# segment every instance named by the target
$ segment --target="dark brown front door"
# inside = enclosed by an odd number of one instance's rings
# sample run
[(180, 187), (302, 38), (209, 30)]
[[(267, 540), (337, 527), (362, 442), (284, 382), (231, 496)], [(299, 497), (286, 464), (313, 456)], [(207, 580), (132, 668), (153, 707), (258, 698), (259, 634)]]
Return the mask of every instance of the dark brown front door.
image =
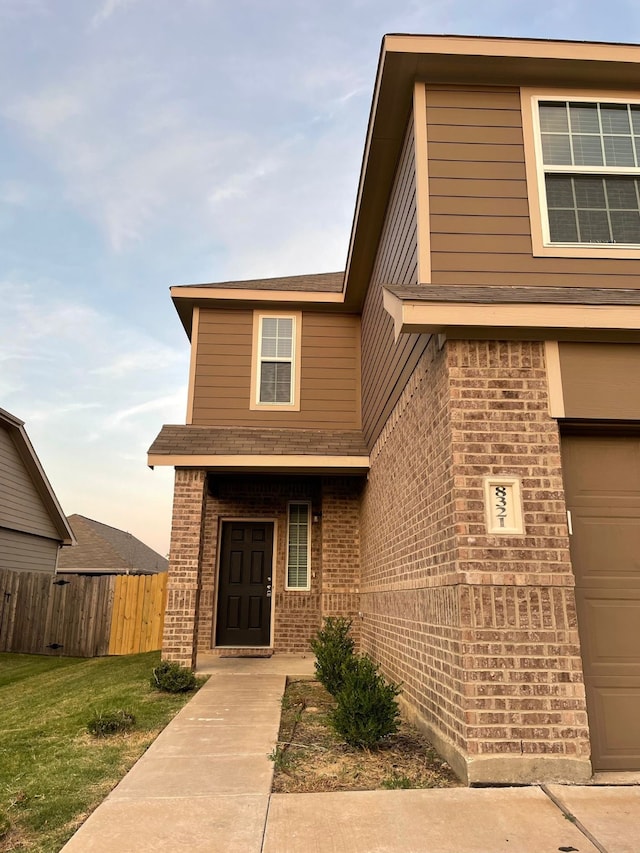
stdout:
[(216, 646), (240, 646), (251, 647), (270, 646), (273, 534), (273, 522), (234, 522), (223, 522), (222, 526), (216, 637)]
[(563, 437), (562, 450), (566, 500), (572, 523), (571, 555), (576, 581), (576, 598), (594, 770), (640, 770), (640, 438), (632, 436), (576, 436)]

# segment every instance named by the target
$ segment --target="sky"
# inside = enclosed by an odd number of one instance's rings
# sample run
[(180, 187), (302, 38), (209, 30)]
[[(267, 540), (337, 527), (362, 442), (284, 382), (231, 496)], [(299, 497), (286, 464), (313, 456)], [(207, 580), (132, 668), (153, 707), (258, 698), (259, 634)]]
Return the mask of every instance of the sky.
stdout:
[(22, 419), (63, 509), (127, 530), (164, 555), (169, 548), (173, 469), (146, 467), (146, 451), (164, 423), (185, 423), (189, 343), (169, 297), (170, 285), (340, 270), (345, 263), (380, 42), (385, 33), (461, 34), (640, 42), (640, 4), (635, 0), (483, 0), (143, 0), (0, 0), (0, 406)]

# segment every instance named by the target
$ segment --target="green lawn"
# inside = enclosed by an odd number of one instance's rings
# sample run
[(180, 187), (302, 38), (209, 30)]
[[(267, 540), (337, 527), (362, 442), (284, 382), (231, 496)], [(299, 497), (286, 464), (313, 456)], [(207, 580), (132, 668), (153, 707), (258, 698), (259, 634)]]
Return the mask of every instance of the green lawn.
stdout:
[[(86, 659), (0, 653), (0, 851), (31, 851), (35, 853), (56, 853), (87, 816), (114, 786), (190, 696), (159, 693), (150, 687), (149, 681), (153, 667), (159, 662), (160, 652), (128, 656)], [(94, 712), (111, 709), (124, 709), (134, 713), (137, 723), (130, 734), (97, 739), (87, 733), (87, 722)]]

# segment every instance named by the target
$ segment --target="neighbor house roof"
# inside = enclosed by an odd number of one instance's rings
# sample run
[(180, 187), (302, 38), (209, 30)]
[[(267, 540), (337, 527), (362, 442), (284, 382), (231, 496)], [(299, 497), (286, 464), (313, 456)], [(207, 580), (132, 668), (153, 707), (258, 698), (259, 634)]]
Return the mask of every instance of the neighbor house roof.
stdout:
[(365, 471), (369, 468), (369, 456), (362, 432), (358, 430), (330, 431), (307, 429), (282, 429), (247, 427), (218, 427), (183, 425), (165, 425), (150, 448), (148, 462), (150, 466), (167, 465), (182, 467), (206, 467), (212, 470), (242, 470), (246, 468), (280, 471), (294, 470), (319, 471), (336, 470), (354, 473)]
[(4, 409), (0, 408), (0, 425), (11, 437), (21, 459), (55, 528), (58, 532), (61, 544), (70, 545), (75, 542), (74, 536), (56, 496), (25, 430), (24, 422)]
[(167, 571), (168, 561), (163, 557), (131, 534), (116, 528), (74, 513), (68, 520), (77, 538), (77, 545), (62, 552), (58, 561), (58, 571), (104, 573), (153, 573)]

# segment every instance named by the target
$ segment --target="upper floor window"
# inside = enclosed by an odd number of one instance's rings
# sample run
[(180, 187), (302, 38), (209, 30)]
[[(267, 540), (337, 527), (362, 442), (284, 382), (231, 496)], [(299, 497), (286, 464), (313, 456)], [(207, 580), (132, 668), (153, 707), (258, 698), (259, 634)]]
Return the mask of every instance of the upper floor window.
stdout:
[(300, 313), (282, 314), (256, 312), (254, 316), (254, 377), (251, 408), (266, 407), (280, 409), (299, 409), (299, 403)]
[(546, 245), (613, 246), (640, 247), (640, 104), (618, 101), (548, 100), (540, 98), (538, 102), (539, 157), (543, 182), (541, 189), (543, 240)]

